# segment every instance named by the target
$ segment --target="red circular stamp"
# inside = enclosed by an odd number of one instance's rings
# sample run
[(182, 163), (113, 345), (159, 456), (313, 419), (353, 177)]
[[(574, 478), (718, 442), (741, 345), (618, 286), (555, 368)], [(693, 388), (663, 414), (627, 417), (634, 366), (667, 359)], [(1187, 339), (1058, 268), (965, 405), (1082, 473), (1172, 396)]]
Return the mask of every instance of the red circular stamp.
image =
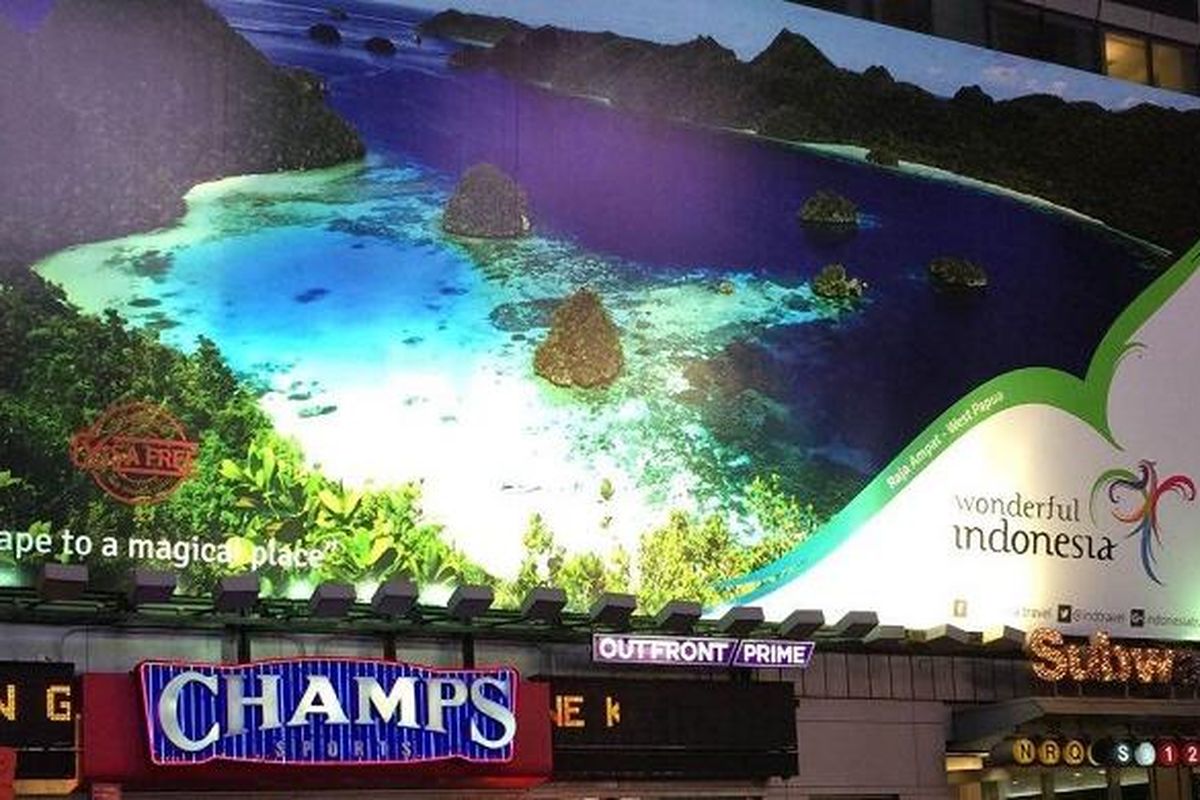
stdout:
[(192, 472), (198, 445), (188, 439), (180, 422), (160, 405), (148, 402), (135, 402), (110, 407), (89, 427), (75, 434), (70, 440), (70, 457), (75, 466), (90, 473), (99, 487), (113, 498), (128, 504), (148, 504), (160, 502), (170, 495)]

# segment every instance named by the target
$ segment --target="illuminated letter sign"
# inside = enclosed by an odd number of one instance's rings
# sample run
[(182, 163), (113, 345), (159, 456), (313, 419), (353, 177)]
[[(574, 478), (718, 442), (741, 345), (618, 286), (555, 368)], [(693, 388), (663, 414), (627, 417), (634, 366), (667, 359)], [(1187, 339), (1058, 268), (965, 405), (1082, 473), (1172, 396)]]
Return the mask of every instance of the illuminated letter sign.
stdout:
[(574, 780), (630, 778), (639, 779), (671, 777), (698, 780), (761, 779), (796, 775), (798, 767), (794, 688), (791, 682), (770, 682), (741, 685), (730, 682), (671, 680), (635, 680), (555, 677), (551, 681), (552, 692), (550, 714), (553, 723), (554, 771), (557, 777)]
[(17, 779), (60, 779), (72, 777), (75, 771), (75, 678), (73, 664), (60, 663), (0, 661), (0, 747), (12, 747), (18, 750), (16, 772)]
[(301, 764), (348, 763), (400, 763), (456, 758), (472, 761), (511, 761), (516, 730), (516, 671), (507, 667), (487, 670), (442, 670), (394, 662), (342, 659), (305, 659), (261, 662), (232, 666), (146, 662), (139, 669), (152, 762), (162, 765), (196, 764), (216, 759)]
[(1200, 658), (1195, 651), (1181, 649), (1145, 648), (1113, 644), (1105, 632), (1093, 634), (1088, 645), (1066, 644), (1061, 633), (1055, 629), (1039, 628), (1030, 633), (1027, 646), (1034, 674), (1038, 679), (1050, 682), (1069, 680), (1080, 682), (1127, 682), (1173, 684), (1191, 686), (1200, 682)]
[(810, 662), (814, 646), (811, 641), (758, 640), (689, 636), (668, 636), (617, 634), (593, 634), (593, 661), (600, 663), (711, 667), (782, 668), (806, 668)]

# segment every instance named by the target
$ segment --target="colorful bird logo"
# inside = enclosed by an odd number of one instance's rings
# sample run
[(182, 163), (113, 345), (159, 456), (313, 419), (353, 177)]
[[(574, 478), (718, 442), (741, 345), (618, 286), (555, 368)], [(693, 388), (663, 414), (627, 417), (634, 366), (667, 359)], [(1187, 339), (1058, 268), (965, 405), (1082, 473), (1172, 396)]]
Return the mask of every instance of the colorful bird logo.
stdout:
[[(1111, 514), (1117, 521), (1135, 525), (1125, 538), (1140, 535), (1140, 549), (1143, 566), (1148, 576), (1158, 585), (1165, 585), (1155, 572), (1157, 560), (1155, 546), (1162, 547), (1161, 528), (1158, 518), (1159, 501), (1167, 493), (1174, 492), (1188, 502), (1195, 501), (1196, 488), (1191, 478), (1184, 475), (1171, 475), (1160, 482), (1154, 461), (1140, 460), (1138, 466), (1138, 475), (1125, 468), (1110, 469), (1102, 473), (1093, 485), (1089, 506), (1089, 511), (1094, 523), (1096, 498), (1103, 491), (1112, 507)], [(1136, 499), (1132, 510), (1123, 506), (1122, 494), (1127, 490), (1134, 493)]]

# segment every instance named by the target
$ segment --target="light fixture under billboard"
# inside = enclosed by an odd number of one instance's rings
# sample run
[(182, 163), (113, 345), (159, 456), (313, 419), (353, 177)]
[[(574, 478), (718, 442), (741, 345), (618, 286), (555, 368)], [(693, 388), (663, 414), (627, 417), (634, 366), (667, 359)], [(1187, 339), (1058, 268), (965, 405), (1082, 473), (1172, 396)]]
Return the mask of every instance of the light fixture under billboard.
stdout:
[(633, 595), (621, 593), (604, 593), (595, 602), (589, 612), (589, 617), (593, 624), (605, 625), (612, 627), (622, 627), (627, 626), (637, 604), (637, 598)]
[(60, 564), (51, 562), (43, 565), (39, 574), (37, 582), (38, 593), (41, 598), (48, 601), (66, 601), (79, 599), (87, 587), (89, 579), (89, 570), (85, 565), (75, 564)]

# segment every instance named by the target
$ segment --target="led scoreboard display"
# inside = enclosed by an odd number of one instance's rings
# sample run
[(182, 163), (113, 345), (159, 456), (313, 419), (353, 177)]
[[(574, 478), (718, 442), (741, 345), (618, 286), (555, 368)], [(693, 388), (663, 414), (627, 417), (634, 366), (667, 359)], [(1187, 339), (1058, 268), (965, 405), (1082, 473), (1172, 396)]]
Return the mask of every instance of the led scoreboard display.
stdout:
[(555, 774), (564, 777), (622, 776), (631, 777), (747, 778), (786, 777), (798, 772), (794, 690), (790, 683), (739, 684), (711, 681), (627, 680), (553, 678), (551, 693)]
[(16, 777), (20, 779), (64, 779), (75, 775), (75, 680), (73, 664), (0, 661), (0, 745), (18, 750)]

